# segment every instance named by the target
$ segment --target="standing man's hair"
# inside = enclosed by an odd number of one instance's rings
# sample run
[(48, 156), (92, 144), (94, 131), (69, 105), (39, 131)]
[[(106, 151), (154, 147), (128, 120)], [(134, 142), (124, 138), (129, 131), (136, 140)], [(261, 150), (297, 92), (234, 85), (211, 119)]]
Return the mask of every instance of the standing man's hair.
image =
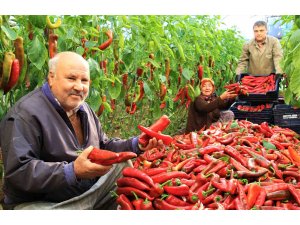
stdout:
[(267, 23), (264, 21), (258, 21), (254, 23), (253, 28), (256, 26), (264, 26), (267, 30)]

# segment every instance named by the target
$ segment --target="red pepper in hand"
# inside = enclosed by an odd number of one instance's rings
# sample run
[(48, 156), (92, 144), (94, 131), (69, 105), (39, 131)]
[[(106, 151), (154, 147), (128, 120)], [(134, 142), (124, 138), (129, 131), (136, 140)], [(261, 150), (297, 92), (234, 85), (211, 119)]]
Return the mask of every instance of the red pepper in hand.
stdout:
[[(163, 115), (153, 124), (149, 127), (149, 129), (155, 132), (161, 131), (165, 130), (170, 123), (171, 122), (167, 115)], [(150, 139), (148, 135), (143, 132), (139, 137), (139, 142), (142, 146), (146, 146), (149, 140)]]
[(118, 158), (119, 154), (111, 151), (101, 149), (94, 147), (93, 149), (88, 156), (88, 158), (92, 161), (90, 162), (101, 164), (108, 160), (114, 160)]
[(112, 164), (124, 162), (130, 159), (137, 157), (137, 154), (133, 152), (121, 152), (117, 153), (118, 155), (119, 156), (115, 159), (108, 160), (103, 162), (102, 165), (112, 165)]
[(138, 125), (138, 127), (141, 131), (145, 133), (149, 136), (153, 138), (155, 137), (158, 140), (162, 140), (164, 144), (169, 145), (173, 142), (173, 138), (171, 136), (162, 134), (151, 130), (150, 129), (145, 127), (141, 125)]

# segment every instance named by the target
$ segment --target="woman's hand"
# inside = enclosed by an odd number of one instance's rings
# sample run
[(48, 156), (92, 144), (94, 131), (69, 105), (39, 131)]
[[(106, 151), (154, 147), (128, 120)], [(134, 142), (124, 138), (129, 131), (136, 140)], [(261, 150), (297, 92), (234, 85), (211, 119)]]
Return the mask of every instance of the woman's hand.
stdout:
[(238, 95), (234, 92), (236, 91), (225, 91), (225, 92), (221, 94), (220, 98), (223, 100), (228, 100), (236, 97)]

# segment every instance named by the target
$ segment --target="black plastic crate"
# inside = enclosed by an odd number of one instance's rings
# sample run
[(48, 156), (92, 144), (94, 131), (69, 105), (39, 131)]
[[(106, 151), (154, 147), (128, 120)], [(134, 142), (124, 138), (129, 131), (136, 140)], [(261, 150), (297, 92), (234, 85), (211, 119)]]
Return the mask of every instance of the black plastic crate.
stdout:
[[(281, 78), (283, 76), (280, 74), (276, 74), (275, 86), (275, 90), (273, 91), (269, 91), (265, 94), (259, 94), (249, 93), (249, 95), (239, 95), (238, 98), (240, 101), (255, 102), (273, 102), (278, 100), (279, 87)], [(239, 82), (245, 76), (251, 76), (258, 77), (262, 77), (262, 75), (251, 75), (247, 73), (244, 73), (240, 75), (240, 77)], [(269, 75), (273, 75), (275, 74), (271, 74)]]
[[(291, 105), (282, 104), (278, 104), (273, 108), (274, 122), (275, 125), (287, 127), (295, 127), (299, 126), (300, 129), (300, 109), (295, 109), (290, 106)], [(293, 128), (296, 129), (298, 128)]]
[(230, 110), (234, 113), (235, 117), (235, 119), (243, 120), (247, 120), (253, 122), (251, 123), (255, 123), (259, 124), (265, 121), (269, 123), (269, 124), (273, 124), (274, 123), (273, 116), (273, 110), (274, 104), (272, 103), (266, 103), (271, 105), (272, 106), (268, 109), (265, 109), (261, 111), (257, 112), (253, 112), (243, 111), (238, 110), (238, 106), (240, 105), (243, 106), (255, 106), (260, 105), (265, 103), (242, 102), (235, 102), (230, 108)]
[(300, 125), (291, 125), (285, 126), (287, 125), (280, 125), (282, 126), (278, 125), (277, 126), (284, 128), (288, 128), (294, 131), (299, 134), (300, 134)]

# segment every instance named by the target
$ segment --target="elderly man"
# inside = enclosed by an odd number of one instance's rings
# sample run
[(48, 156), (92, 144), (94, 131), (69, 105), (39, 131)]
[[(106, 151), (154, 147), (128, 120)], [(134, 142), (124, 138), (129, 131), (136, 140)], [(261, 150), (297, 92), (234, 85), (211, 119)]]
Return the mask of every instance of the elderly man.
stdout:
[[(111, 198), (110, 191), (115, 189), (115, 180), (121, 176), (121, 171), (129, 163), (122, 163), (111, 166), (106, 166), (93, 163), (87, 157), (94, 147), (110, 150), (115, 152), (130, 151), (141, 154), (138, 144), (138, 137), (122, 140), (118, 138), (109, 139), (103, 131), (100, 122), (95, 114), (85, 101), (89, 91), (90, 77), (88, 62), (78, 54), (71, 52), (61, 52), (49, 61), (48, 81), (42, 87), (35, 90), (20, 99), (0, 123), (0, 144), (3, 154), (5, 174), (4, 183), (4, 208), (14, 209), (116, 209), (115, 200)], [(156, 140), (152, 139), (148, 146), (157, 144)], [(77, 150), (83, 150), (78, 157)]]
[(254, 35), (254, 39), (251, 40), (243, 46), (242, 54), (238, 63), (236, 70), (236, 74), (239, 75), (244, 72), (249, 73), (255, 75), (268, 75), (271, 73), (278, 73), (282, 74), (283, 72), (280, 66), (280, 61), (283, 56), (282, 49), (279, 41), (277, 38), (267, 35), (267, 26), (266, 22), (262, 21), (255, 22), (253, 27)]

